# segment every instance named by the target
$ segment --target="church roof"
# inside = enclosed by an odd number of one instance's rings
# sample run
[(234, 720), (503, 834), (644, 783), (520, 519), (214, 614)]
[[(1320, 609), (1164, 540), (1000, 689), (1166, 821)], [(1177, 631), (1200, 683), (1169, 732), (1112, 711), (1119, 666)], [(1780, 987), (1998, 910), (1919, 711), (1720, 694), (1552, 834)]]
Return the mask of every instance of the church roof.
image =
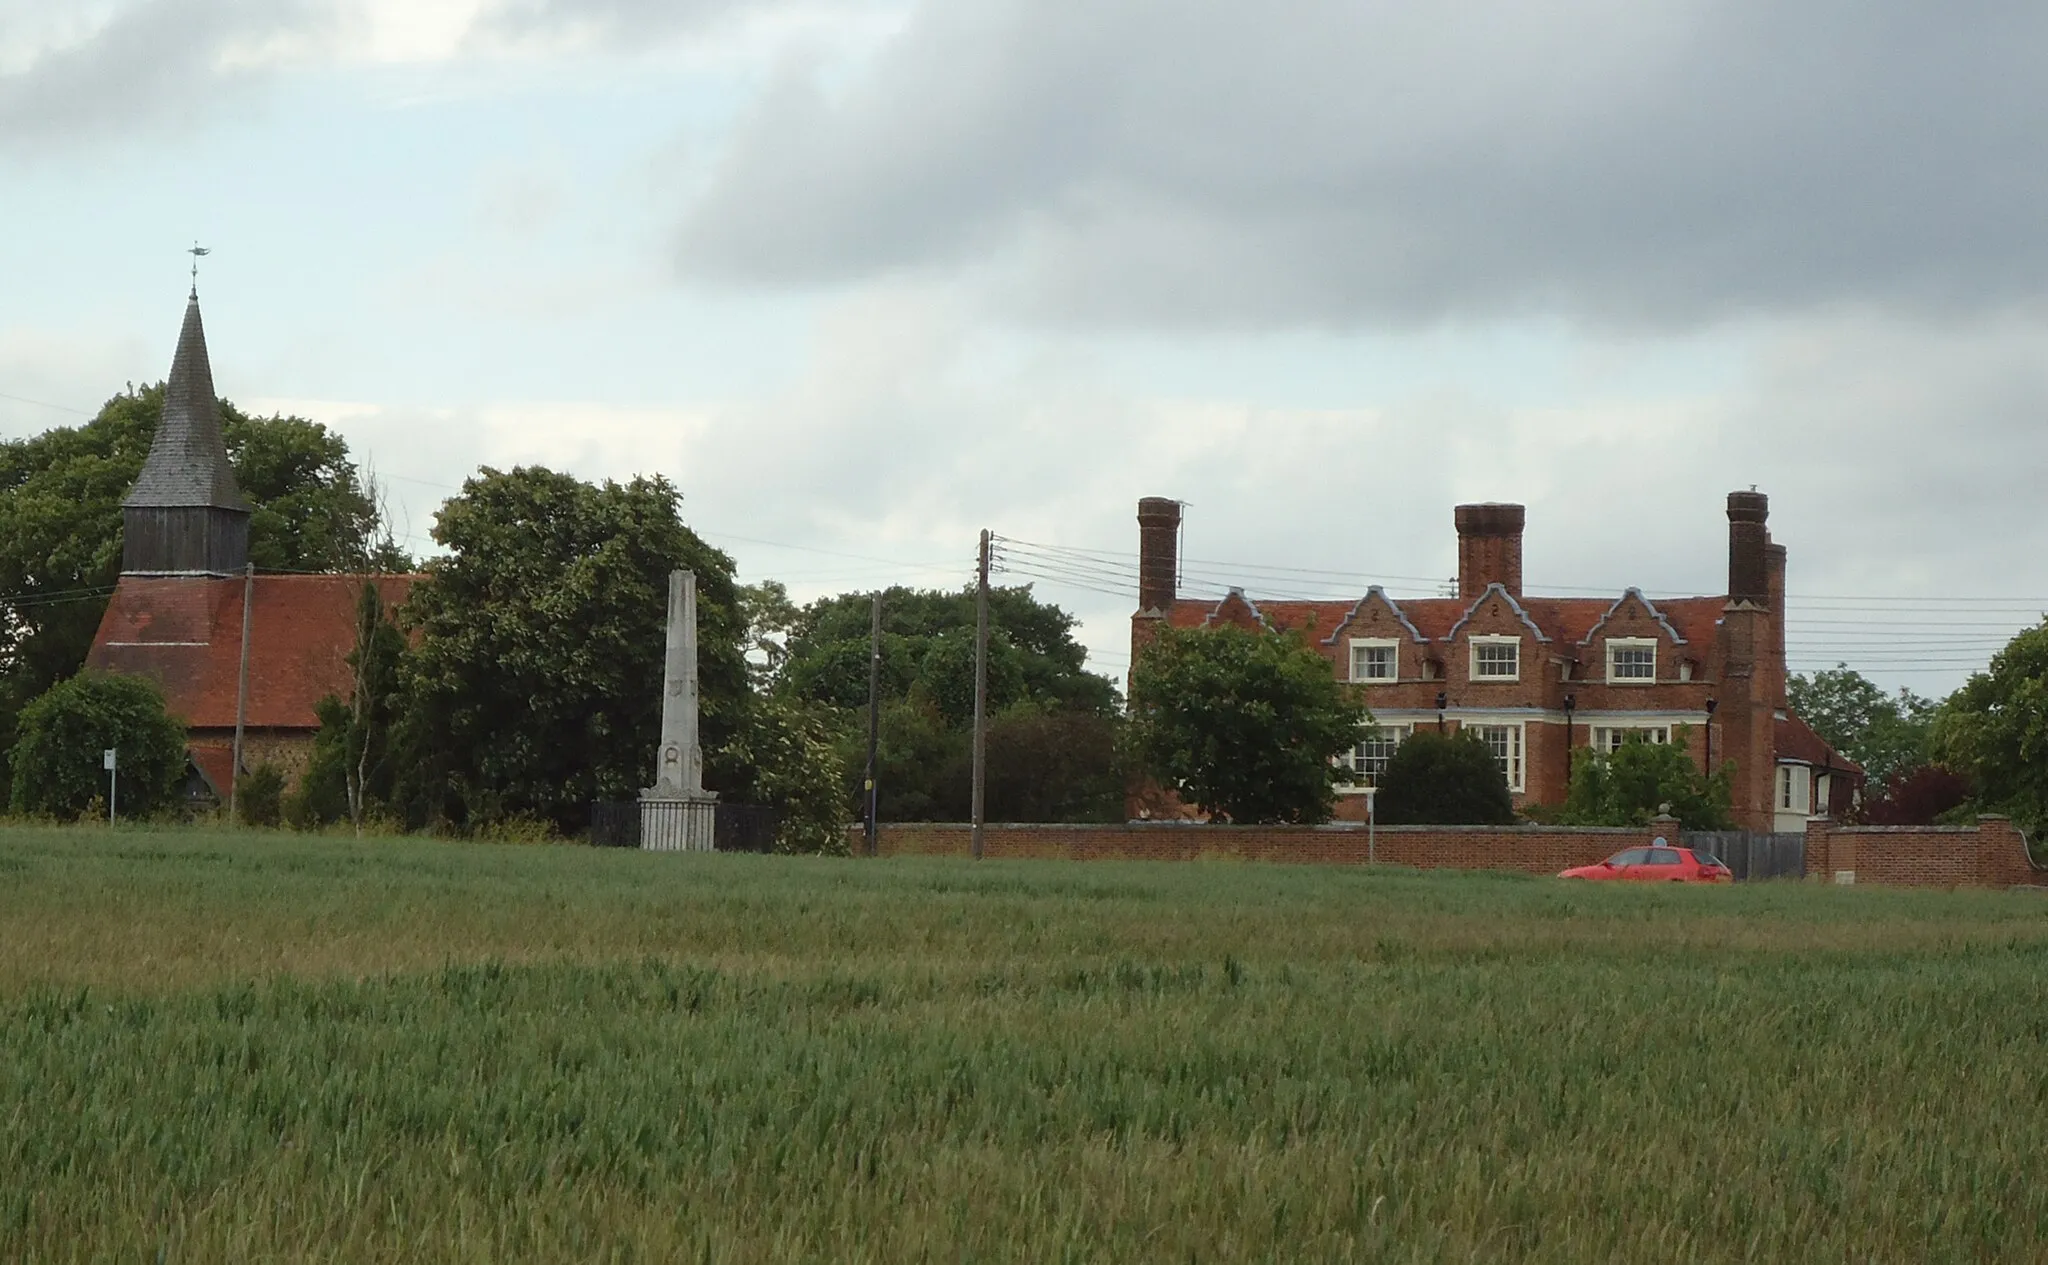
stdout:
[(123, 504), (129, 507), (211, 507), (247, 513), (251, 507), (238, 490), (224, 442), (196, 292), (189, 301), (165, 393), (163, 416), (141, 473)]
[[(194, 729), (232, 729), (236, 719), (244, 584), (243, 578), (153, 577), (123, 576), (104, 616), (86, 663), (90, 669), (152, 678), (163, 691), (168, 710)], [(247, 721), (251, 728), (312, 730), (319, 725), (313, 708), (326, 695), (349, 696), (353, 680), (347, 659), (353, 649), (355, 609), (363, 581), (376, 584), (387, 609), (402, 605), (418, 577), (406, 575), (270, 575), (254, 577)]]

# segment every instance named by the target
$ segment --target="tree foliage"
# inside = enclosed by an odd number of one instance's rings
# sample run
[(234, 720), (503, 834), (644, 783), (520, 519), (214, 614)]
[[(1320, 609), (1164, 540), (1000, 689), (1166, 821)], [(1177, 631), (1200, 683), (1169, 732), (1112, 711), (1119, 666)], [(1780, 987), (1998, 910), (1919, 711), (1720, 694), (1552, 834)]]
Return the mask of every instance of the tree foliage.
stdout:
[(377, 585), (365, 581), (358, 593), (353, 646), (348, 657), (351, 684), (346, 698), (332, 694), (315, 705), (320, 724), (306, 770), (284, 808), (292, 825), (305, 829), (349, 818), (359, 835), (367, 818), (391, 815), (401, 760), (394, 736), (397, 711), (401, 705), (399, 671), (407, 645), (392, 612), (385, 610)]
[(1894, 774), (1891, 780), (1866, 797), (1857, 818), (1861, 824), (1880, 826), (1915, 826), (1932, 825), (1965, 806), (1970, 800), (1970, 781), (1964, 775), (1937, 765), (1922, 765)]
[(120, 815), (145, 816), (173, 803), (189, 769), (183, 723), (166, 714), (162, 696), (150, 682), (138, 678), (83, 672), (50, 688), (21, 711), (13, 754), (14, 776), (9, 804), (15, 813), (77, 817), (96, 803), (104, 806), (109, 785), (101, 755), (106, 748), (117, 749), (115, 808)]
[(1431, 824), (1511, 824), (1515, 820), (1511, 794), (1504, 773), (1487, 743), (1474, 732), (1462, 730), (1450, 735), (1420, 728), (1398, 745), (1379, 778), (1374, 813), (1377, 820), (1388, 825)]
[(1987, 671), (1973, 675), (1942, 707), (1934, 722), (1932, 742), (1938, 762), (1969, 777), (1975, 789), (1974, 804), (1978, 811), (2006, 813), (2032, 834), (2048, 828), (2048, 622), (2020, 633), (1992, 658)]
[(540, 467), (484, 469), (439, 510), (433, 535), (449, 552), (426, 563), (428, 582), (416, 588), (404, 612), (418, 639), (402, 670), (407, 815), (477, 826), (519, 817), (545, 817), (567, 832), (582, 829), (592, 800), (629, 798), (653, 778), (652, 755), (659, 736), (669, 574), (683, 568), (696, 574), (701, 733), (707, 752), (706, 782), (731, 796), (751, 790), (749, 770), (723, 758), (743, 721), (749, 697), (731, 560), (681, 524), (675, 487), (659, 476), (595, 485)]
[(1670, 743), (1652, 743), (1633, 736), (1610, 754), (1583, 748), (1573, 754), (1571, 787), (1559, 823), (1589, 826), (1642, 826), (1666, 810), (1689, 830), (1720, 830), (1733, 829), (1731, 776), (1727, 765), (1710, 776), (1701, 772), (1687, 746), (1687, 730), (1681, 725)]
[[(121, 502), (138, 476), (163, 413), (161, 384), (117, 394), (90, 422), (0, 444), (0, 598), (8, 603), (0, 615), (0, 752), (11, 748), (15, 718), (24, 703), (81, 669), (119, 571), (122, 545)], [(223, 432), (239, 483), (252, 506), (250, 558), (259, 568), (306, 571), (405, 570), (411, 562), (382, 529), (378, 508), (339, 435), (300, 417), (252, 417), (222, 401)]]
[(1219, 820), (1248, 823), (1321, 822), (1331, 817), (1338, 781), (1349, 776), (1335, 761), (1356, 744), (1371, 716), (1352, 691), (1336, 680), (1329, 663), (1297, 633), (1220, 628), (1191, 630), (1165, 629), (1138, 655), (1132, 678), (1133, 743), (1149, 774)]
[(1892, 696), (1844, 663), (1836, 668), (1788, 677), (1787, 690), (1791, 711), (1809, 724), (1828, 744), (1862, 765), (1871, 786), (1882, 784), (1901, 772), (1923, 765), (1929, 760), (1931, 726), (1939, 704), (1904, 688)]

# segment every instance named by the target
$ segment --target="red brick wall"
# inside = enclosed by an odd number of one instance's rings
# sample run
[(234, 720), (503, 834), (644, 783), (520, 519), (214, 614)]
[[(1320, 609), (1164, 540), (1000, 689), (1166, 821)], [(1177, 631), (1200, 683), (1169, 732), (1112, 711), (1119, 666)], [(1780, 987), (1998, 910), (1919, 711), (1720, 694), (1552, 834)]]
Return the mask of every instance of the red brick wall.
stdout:
[(1855, 883), (1903, 886), (1997, 886), (2048, 885), (2048, 872), (2033, 865), (2023, 833), (2005, 817), (1986, 815), (1971, 827), (1844, 827), (1820, 819), (1808, 823), (1806, 835), (1806, 874), (1823, 881), (1833, 881), (1837, 873), (1853, 873)]
[[(1362, 864), (1368, 861), (1368, 830), (1355, 826), (1225, 826), (1176, 822), (1101, 825), (991, 824), (985, 829), (985, 857), (1007, 859), (1116, 860), (1182, 861), (1212, 859), (1315, 864)], [(1598, 861), (1626, 847), (1643, 845), (1662, 832), (1676, 842), (1675, 824), (1671, 828), (1587, 829), (1541, 827), (1379, 827), (1371, 839), (1378, 862), (1423, 868), (1491, 869), (1545, 874)], [(882, 856), (968, 856), (971, 849), (971, 827), (955, 823), (900, 823), (880, 826), (877, 852)], [(853, 830), (853, 851), (861, 851), (859, 828)]]

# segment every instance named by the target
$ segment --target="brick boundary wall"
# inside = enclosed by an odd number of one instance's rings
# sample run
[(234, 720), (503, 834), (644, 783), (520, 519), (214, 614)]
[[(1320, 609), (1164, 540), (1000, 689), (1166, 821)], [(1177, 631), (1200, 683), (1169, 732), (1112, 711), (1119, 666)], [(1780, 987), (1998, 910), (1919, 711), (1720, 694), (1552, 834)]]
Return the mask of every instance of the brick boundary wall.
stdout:
[[(1678, 823), (1668, 819), (1646, 828), (1379, 826), (1370, 840), (1364, 825), (1344, 823), (1321, 826), (1239, 826), (1184, 822), (1109, 824), (989, 824), (985, 829), (985, 857), (999, 859), (1185, 861), (1216, 860), (1335, 865), (1366, 864), (1370, 850), (1379, 863), (1430, 869), (1445, 868), (1553, 874), (1565, 868), (1595, 863), (1627, 847), (1646, 845), (1659, 834), (1678, 844)], [(971, 827), (963, 823), (887, 823), (878, 828), (878, 856), (967, 857), (971, 851)], [(860, 856), (864, 840), (858, 825), (849, 833), (853, 853)]]
[(1985, 887), (2048, 886), (2048, 872), (2032, 860), (2024, 834), (2004, 815), (1983, 815), (1974, 826), (1868, 827), (1841, 826), (1825, 819), (1810, 820), (1806, 829), (1805, 866), (1807, 877), (1818, 880), (1894, 886)]

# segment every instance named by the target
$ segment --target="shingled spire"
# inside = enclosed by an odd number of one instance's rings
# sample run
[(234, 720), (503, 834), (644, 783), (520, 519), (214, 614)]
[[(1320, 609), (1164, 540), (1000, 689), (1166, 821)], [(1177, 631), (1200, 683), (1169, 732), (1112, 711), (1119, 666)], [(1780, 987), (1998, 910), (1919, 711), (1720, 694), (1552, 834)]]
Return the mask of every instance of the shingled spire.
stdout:
[(166, 389), (162, 419), (139, 478), (124, 503), (123, 574), (238, 576), (247, 565), (250, 507), (238, 489), (224, 443), (196, 291), (190, 298)]

